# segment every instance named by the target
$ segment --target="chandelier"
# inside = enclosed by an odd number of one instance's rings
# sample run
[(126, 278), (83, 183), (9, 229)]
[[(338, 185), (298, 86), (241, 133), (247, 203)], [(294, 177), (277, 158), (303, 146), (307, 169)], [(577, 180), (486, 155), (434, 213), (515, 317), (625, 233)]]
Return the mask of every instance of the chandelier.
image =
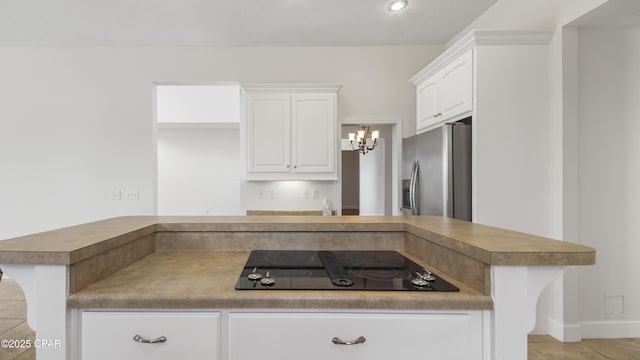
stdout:
[[(364, 156), (368, 152), (374, 149), (377, 143), (379, 136), (379, 130), (375, 130), (371, 131), (369, 126), (363, 126), (360, 128), (358, 128), (357, 133), (348, 133), (349, 141), (353, 150), (361, 152)], [(372, 140), (372, 145), (368, 145), (367, 142), (368, 138)], [(357, 148), (355, 143), (357, 140)]]

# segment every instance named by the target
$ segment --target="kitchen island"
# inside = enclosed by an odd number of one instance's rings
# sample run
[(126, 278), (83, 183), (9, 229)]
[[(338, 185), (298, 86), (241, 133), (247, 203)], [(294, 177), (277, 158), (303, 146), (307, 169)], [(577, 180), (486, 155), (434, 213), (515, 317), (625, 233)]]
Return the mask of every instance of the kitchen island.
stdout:
[[(142, 344), (132, 341), (133, 334), (126, 334), (128, 341), (123, 347), (146, 346), (142, 351), (182, 350), (181, 357), (206, 355), (213, 359), (240, 359), (255, 355), (252, 349), (262, 349), (276, 358), (282, 355), (274, 353), (278, 347), (296, 355), (295, 342), (314, 343), (308, 336), (324, 336), (323, 330), (336, 331), (354, 326), (353, 331), (369, 330), (368, 342), (360, 343), (355, 333), (343, 333), (349, 346), (322, 340), (316, 353), (337, 358), (373, 358), (396, 346), (409, 354), (427, 347), (434, 353), (449, 354), (451, 359), (526, 359), (526, 335), (534, 327), (536, 302), (543, 288), (561, 275), (567, 265), (589, 265), (595, 263), (595, 250), (588, 247), (441, 217), (323, 217), (319, 216), (167, 217), (134, 216), (110, 219), (8, 240), (0, 242), (0, 267), (21, 285), (27, 298), (29, 325), (35, 330), (37, 339), (58, 340), (63, 346), (36, 348), (37, 359), (86, 359), (107, 351), (118, 351), (117, 344), (104, 345), (105, 331), (123, 332), (138, 321), (157, 328), (169, 323), (175, 334), (159, 344)], [(234, 290), (234, 285), (249, 254), (253, 249), (303, 250), (395, 250), (437, 273), (461, 289), (454, 293), (427, 293), (417, 292), (286, 290), (270, 291)], [(242, 346), (244, 336), (253, 336), (256, 347)], [(408, 340), (408, 348), (392, 342)], [(181, 349), (176, 349), (181, 337), (185, 339)], [(283, 343), (272, 349), (268, 348), (277, 341)], [(284, 333), (284, 339), (272, 336)]]

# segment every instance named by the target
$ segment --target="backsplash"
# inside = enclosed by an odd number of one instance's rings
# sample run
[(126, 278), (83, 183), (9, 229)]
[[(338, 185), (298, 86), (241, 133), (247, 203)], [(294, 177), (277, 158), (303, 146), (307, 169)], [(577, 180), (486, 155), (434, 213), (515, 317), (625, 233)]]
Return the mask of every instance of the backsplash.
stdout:
[(330, 202), (330, 208), (336, 211), (337, 195), (337, 181), (332, 181), (246, 181), (241, 184), (242, 202), (242, 207), (244, 211), (249, 210), (322, 210), (323, 198)]

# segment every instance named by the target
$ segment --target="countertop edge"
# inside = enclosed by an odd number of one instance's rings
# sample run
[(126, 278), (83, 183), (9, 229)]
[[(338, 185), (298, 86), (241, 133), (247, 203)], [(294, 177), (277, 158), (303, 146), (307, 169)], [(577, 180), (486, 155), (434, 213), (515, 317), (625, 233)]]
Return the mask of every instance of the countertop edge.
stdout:
[(418, 301), (406, 301), (399, 298), (388, 298), (377, 301), (347, 300), (336, 294), (334, 299), (290, 299), (283, 297), (255, 300), (257, 299), (204, 299), (196, 300), (174, 299), (130, 299), (96, 298), (88, 299), (81, 296), (70, 295), (67, 301), (67, 306), (71, 308), (88, 309), (222, 309), (240, 308), (244, 310), (251, 309), (321, 309), (355, 309), (390, 310), (493, 310), (493, 302), (490, 296), (480, 296), (466, 299), (456, 300), (433, 299)]
[[(204, 232), (217, 231), (240, 232), (246, 231), (265, 232), (284, 232), (307, 231), (319, 232), (388, 231), (402, 231), (419, 236), (490, 265), (591, 265), (595, 263), (595, 249), (586, 246), (453, 219), (436, 217), (380, 217), (268, 216), (234, 217), (192, 216), (178, 217), (148, 216), (127, 216), (113, 218), (51, 231), (0, 241), (0, 264), (72, 265), (80, 261), (126, 244), (142, 236), (165, 231), (176, 232)], [(509, 246), (499, 245), (509, 240)], [(105, 235), (101, 237), (98, 231), (103, 231)], [(45, 249), (38, 249), (39, 244)], [(59, 244), (66, 241), (70, 243)]]

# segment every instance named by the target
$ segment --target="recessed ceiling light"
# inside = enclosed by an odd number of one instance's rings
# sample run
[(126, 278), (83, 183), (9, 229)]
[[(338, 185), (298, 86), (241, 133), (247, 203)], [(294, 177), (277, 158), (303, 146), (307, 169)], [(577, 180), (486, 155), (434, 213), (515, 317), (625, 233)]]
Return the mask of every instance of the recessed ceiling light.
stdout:
[(405, 8), (408, 4), (408, 1), (406, 0), (397, 0), (399, 1), (394, 1), (390, 4), (388, 9), (392, 12), (396, 12), (400, 11)]

